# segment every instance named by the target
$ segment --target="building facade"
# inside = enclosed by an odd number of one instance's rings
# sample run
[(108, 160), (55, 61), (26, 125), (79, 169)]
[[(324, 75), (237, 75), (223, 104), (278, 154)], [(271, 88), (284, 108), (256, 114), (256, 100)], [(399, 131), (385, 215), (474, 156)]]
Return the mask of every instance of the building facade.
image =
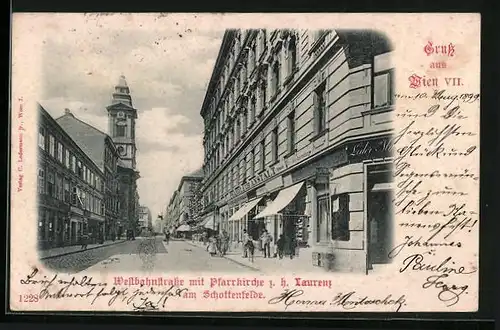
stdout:
[(104, 175), (104, 186), (105, 202), (104, 211), (105, 219), (104, 234), (106, 239), (111, 240), (115, 239), (120, 233), (120, 229), (119, 210), (120, 210), (119, 199), (120, 194), (118, 182), (118, 163), (119, 159), (117, 150), (110, 136), (87, 123), (79, 119), (67, 108), (64, 115), (56, 119), (57, 122), (90, 158), (97, 164)]
[(165, 224), (169, 231), (172, 231), (180, 225), (180, 206), (179, 193), (176, 189), (172, 195), (167, 206), (165, 214)]
[(141, 230), (149, 229), (153, 228), (152, 217), (152, 216), (151, 212), (149, 208), (145, 206), (141, 206), (137, 209), (139, 209), (139, 226)]
[(108, 131), (115, 145), (120, 158), (118, 164), (117, 175), (119, 183), (120, 195), (119, 203), (120, 207), (119, 218), (121, 229), (130, 230), (135, 232), (139, 229), (138, 222), (139, 211), (138, 206), (137, 180), (140, 178), (139, 173), (136, 169), (136, 154), (137, 150), (135, 138), (135, 127), (137, 116), (137, 110), (133, 106), (132, 99), (128, 85), (124, 76), (120, 76), (119, 80), (112, 95), (112, 104), (106, 108), (108, 113)]
[(373, 264), (388, 262), (382, 256), (392, 237), (391, 188), (391, 145), (393, 102), (393, 70), (390, 60), (391, 45), (384, 36), (372, 31), (312, 30), (232, 30), (225, 33), (201, 111), (205, 126), (204, 139), (204, 173), (203, 188), (207, 217), (213, 217), (220, 228), (227, 231), (233, 241), (240, 241), (244, 229), (257, 241), (264, 228), (272, 234), (275, 242), (281, 234), (289, 242), (296, 242), (310, 254), (313, 264), (335, 270), (367, 272)]
[(37, 184), (38, 200), (38, 234), (39, 248), (44, 249), (79, 244), (82, 235), (91, 233), (93, 242), (101, 241), (105, 234), (105, 221), (104, 190), (105, 184), (103, 171), (50, 115), (42, 106), (38, 105), (39, 126), (38, 137), (38, 180)]

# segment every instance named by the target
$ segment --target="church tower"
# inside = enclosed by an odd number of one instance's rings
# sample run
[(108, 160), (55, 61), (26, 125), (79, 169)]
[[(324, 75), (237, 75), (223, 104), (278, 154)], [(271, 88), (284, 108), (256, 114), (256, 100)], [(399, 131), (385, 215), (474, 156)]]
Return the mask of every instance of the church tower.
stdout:
[(107, 107), (108, 115), (108, 131), (116, 146), (120, 157), (123, 162), (129, 169), (136, 169), (136, 154), (135, 127), (137, 116), (137, 111), (133, 106), (130, 90), (127, 84), (125, 77), (121, 75), (112, 95), (112, 104)]

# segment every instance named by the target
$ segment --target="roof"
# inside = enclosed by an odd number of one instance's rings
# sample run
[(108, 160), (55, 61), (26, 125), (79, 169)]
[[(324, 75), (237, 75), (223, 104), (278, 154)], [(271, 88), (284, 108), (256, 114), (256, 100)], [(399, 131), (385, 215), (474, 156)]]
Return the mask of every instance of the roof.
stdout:
[(109, 136), (105, 133), (85, 122), (77, 119), (68, 109), (65, 114), (55, 120), (99, 168), (104, 171), (104, 155), (105, 141)]
[(185, 176), (190, 177), (199, 177), (203, 178), (204, 176), (204, 172), (202, 168), (200, 168), (197, 170), (192, 172)]

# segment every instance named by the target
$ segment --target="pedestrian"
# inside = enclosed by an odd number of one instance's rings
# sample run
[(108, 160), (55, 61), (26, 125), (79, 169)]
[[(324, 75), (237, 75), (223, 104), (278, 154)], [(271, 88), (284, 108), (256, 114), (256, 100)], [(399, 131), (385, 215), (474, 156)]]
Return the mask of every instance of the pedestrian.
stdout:
[(247, 258), (248, 256), (247, 243), (250, 239), (249, 235), (247, 233), (246, 229), (243, 230), (242, 249), (243, 247), (242, 256), (243, 258)]
[(283, 257), (285, 245), (285, 238), (283, 234), (282, 233), (277, 241), (277, 245), (278, 255), (279, 259), (282, 259)]
[(86, 250), (88, 246), (88, 242), (89, 242), (91, 237), (91, 233), (90, 232), (87, 234), (83, 234), (81, 238), (81, 250)]
[(252, 263), (254, 262), (254, 258), (255, 246), (252, 240), (250, 238), (245, 244), (246, 250), (248, 254), (248, 257)]
[(288, 241), (289, 243), (289, 248), (288, 246), (289, 251), (289, 255), (290, 259), (293, 259), (296, 253), (297, 243), (295, 237), (291, 236)]
[(222, 235), (222, 254), (223, 256), (226, 255), (229, 248), (229, 236), (225, 230), (223, 230)]
[(214, 237), (210, 237), (208, 240), (207, 250), (212, 257), (216, 255), (217, 251), (216, 244), (216, 239)]
[(170, 234), (171, 233), (167, 230), (166, 232), (165, 230), (165, 240), (167, 244), (169, 244)]
[(273, 237), (272, 239), (272, 235), (269, 234), (267, 230), (264, 230), (261, 236), (261, 240), (263, 245), (264, 258), (270, 258), (270, 247)]

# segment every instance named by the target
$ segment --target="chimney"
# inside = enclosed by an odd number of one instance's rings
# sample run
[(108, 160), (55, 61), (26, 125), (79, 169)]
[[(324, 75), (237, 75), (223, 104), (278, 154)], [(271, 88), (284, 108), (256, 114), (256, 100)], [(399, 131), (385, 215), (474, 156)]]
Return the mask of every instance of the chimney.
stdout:
[(65, 108), (65, 115), (69, 115), (73, 116), (73, 115), (70, 110), (69, 108)]

